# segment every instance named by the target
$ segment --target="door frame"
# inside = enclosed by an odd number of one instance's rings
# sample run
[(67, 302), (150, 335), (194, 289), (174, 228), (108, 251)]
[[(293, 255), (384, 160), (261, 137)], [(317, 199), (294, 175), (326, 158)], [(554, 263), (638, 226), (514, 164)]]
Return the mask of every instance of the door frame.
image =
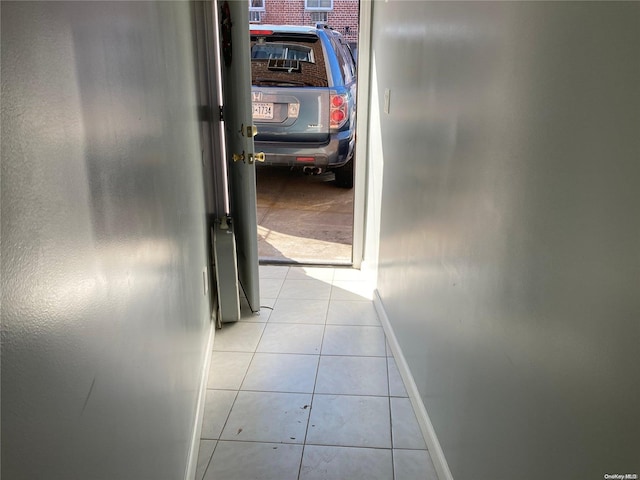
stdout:
[(352, 248), (352, 262), (353, 268), (360, 269), (366, 253), (365, 248), (366, 240), (367, 176), (369, 168), (368, 139), (369, 111), (371, 51), (372, 0), (360, 0), (358, 51), (357, 57), (357, 106), (356, 147), (354, 187), (353, 235)]

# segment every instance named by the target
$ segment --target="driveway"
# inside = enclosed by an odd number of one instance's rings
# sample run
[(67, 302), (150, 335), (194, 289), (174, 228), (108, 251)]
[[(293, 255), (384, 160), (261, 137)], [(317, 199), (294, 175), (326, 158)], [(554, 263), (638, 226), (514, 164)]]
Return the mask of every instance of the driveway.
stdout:
[(308, 176), (298, 171), (291, 171), (287, 168), (264, 166), (258, 166), (257, 171), (257, 205), (259, 258), (263, 262), (326, 264), (351, 264), (353, 216), (353, 190), (337, 188), (333, 183), (334, 177), (333, 173), (327, 173), (316, 176)]

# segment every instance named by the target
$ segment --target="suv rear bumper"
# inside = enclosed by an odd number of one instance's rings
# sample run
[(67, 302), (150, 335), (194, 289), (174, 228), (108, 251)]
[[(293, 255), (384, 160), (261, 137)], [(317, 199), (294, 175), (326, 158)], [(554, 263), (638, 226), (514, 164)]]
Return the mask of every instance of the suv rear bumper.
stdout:
[(281, 142), (263, 142), (255, 141), (255, 152), (265, 152), (265, 165), (284, 166), (311, 166), (323, 168), (336, 168), (346, 164), (353, 154), (355, 140), (350, 131), (333, 134), (330, 141), (324, 144), (295, 143)]

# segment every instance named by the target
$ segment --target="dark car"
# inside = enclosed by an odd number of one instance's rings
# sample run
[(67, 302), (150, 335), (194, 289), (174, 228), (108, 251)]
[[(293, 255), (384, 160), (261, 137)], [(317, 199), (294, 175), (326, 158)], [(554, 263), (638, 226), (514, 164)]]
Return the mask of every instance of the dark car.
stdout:
[(340, 34), (324, 25), (311, 26), (251, 25), (251, 57), (253, 120), (258, 132), (254, 139), (256, 151), (265, 152), (265, 164), (295, 167), (300, 167), (307, 173), (317, 174), (327, 170), (334, 170), (337, 186), (353, 188), (353, 160), (355, 145), (356, 101), (356, 70), (354, 57), (349, 46)]

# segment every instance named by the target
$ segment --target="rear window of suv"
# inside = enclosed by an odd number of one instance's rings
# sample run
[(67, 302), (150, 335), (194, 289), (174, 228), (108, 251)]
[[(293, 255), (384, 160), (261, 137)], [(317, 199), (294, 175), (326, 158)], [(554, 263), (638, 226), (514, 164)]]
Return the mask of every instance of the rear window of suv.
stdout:
[(297, 86), (328, 87), (327, 74), (322, 46), (318, 36), (311, 34), (302, 35), (286, 34), (274, 34), (263, 36), (251, 36), (251, 60), (252, 86)]

